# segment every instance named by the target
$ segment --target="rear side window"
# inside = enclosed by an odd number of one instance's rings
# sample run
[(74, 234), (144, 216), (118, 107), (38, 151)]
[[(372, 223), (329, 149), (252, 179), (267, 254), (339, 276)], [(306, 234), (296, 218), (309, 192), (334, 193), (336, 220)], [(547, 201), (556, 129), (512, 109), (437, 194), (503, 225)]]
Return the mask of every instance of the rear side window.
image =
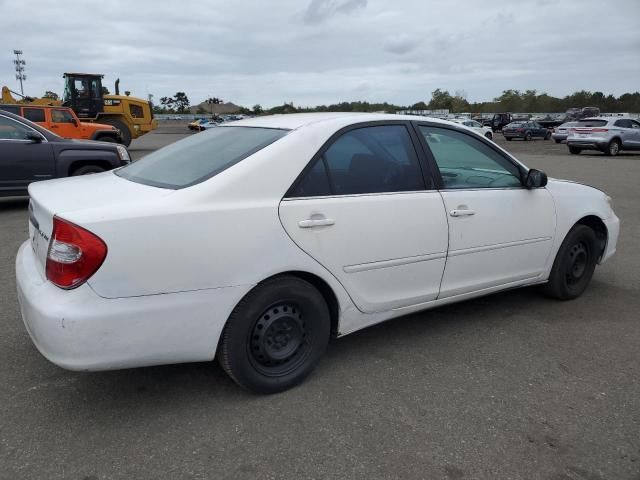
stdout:
[(363, 194), (389, 192), (417, 191), (426, 189), (418, 159), (410, 135), (404, 125), (380, 125), (382, 126), (365, 127), (347, 131), (335, 140), (287, 196), (298, 197)]
[(4, 111), (18, 115), (20, 115), (19, 107), (17, 106), (0, 105), (0, 110), (4, 110)]
[(632, 128), (632, 124), (631, 120), (625, 119), (620, 119), (622, 120), (617, 120), (614, 124), (615, 126), (625, 128)]
[(24, 115), (23, 116), (27, 119), (34, 122), (45, 122), (45, 113), (44, 109), (38, 108), (23, 108)]
[(219, 127), (177, 142), (148, 155), (144, 158), (116, 171), (117, 175), (135, 182), (163, 188), (178, 189), (194, 185), (214, 176), (286, 135), (287, 130), (249, 127)]
[(607, 120), (579, 120), (578, 122), (578, 126), (581, 127), (601, 127), (607, 125)]

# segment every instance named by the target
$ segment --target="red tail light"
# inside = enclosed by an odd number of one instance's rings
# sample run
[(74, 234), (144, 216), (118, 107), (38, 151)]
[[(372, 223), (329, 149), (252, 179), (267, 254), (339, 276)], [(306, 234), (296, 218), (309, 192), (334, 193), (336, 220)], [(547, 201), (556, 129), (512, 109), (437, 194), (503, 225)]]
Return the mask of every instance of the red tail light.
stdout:
[(608, 129), (606, 128), (594, 128), (593, 127), (592, 132), (597, 133), (604, 133), (608, 132)]
[(71, 289), (78, 287), (92, 276), (102, 264), (107, 255), (107, 246), (100, 238), (87, 230), (54, 215), (52, 233), (46, 260), (46, 278), (60, 288)]

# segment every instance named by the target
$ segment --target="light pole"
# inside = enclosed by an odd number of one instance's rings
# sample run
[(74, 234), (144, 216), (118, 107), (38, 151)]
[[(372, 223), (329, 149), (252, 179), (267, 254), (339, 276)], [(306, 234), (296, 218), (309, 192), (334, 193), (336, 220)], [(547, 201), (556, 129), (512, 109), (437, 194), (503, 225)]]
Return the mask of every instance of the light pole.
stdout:
[(24, 53), (20, 50), (14, 50), (13, 52), (16, 56), (16, 60), (12, 61), (15, 65), (16, 75), (16, 79), (20, 80), (20, 85), (21, 95), (24, 96), (23, 85), (23, 81), (26, 81), (27, 78), (25, 72), (24, 74), (26, 62), (19, 57)]

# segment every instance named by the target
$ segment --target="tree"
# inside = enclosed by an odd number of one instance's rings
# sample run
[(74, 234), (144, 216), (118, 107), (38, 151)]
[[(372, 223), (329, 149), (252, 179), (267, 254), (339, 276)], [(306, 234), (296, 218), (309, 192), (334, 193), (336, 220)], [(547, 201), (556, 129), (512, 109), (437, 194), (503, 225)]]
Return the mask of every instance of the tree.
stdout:
[(109, 95), (110, 93), (109, 89), (107, 87), (103, 86), (102, 87), (102, 95)]
[(187, 96), (184, 92), (177, 92), (174, 97), (173, 99), (173, 103), (176, 107), (178, 112), (180, 113), (184, 113), (185, 111), (189, 106), (189, 100)]
[(429, 109), (447, 109), (452, 110), (452, 106), (453, 98), (447, 90), (443, 91), (439, 88), (438, 88), (432, 92), (431, 100), (428, 105)]
[(59, 95), (54, 92), (50, 91), (46, 91), (44, 95), (43, 94), (43, 98), (45, 98), (56, 101), (59, 100)]
[(256, 115), (259, 115), (263, 113), (263, 109), (261, 105), (259, 104), (255, 104), (252, 109), (252, 113)]

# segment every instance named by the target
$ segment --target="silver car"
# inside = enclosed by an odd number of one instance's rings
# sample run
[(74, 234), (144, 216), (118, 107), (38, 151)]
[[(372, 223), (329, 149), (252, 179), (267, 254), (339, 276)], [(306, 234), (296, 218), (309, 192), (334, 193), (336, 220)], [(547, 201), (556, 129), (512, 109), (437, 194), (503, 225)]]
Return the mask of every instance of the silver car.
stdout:
[(561, 143), (562, 141), (566, 140), (569, 134), (570, 128), (577, 126), (579, 122), (566, 122), (559, 126), (554, 129), (552, 136), (553, 140), (557, 143)]
[(583, 150), (598, 150), (610, 156), (614, 156), (623, 150), (640, 150), (640, 122), (634, 119), (621, 117), (597, 117), (579, 120), (575, 127), (571, 128), (567, 140), (567, 145), (571, 154), (578, 154)]

